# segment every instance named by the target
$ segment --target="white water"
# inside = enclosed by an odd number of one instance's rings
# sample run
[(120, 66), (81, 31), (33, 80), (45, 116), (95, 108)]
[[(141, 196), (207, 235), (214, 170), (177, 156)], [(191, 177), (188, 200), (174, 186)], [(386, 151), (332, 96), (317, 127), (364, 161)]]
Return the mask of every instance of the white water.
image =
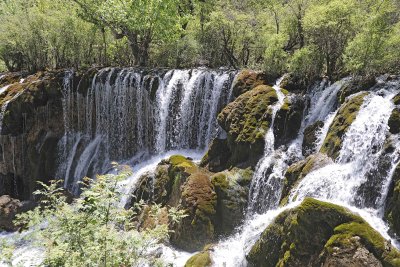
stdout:
[(65, 137), (59, 142), (59, 165), (57, 177), (65, 178), (64, 186), (76, 194), (79, 190), (77, 183), (82, 177), (104, 172), (110, 168), (110, 161), (124, 161), (130, 159), (133, 165), (155, 154), (162, 154), (172, 150), (190, 149), (204, 150), (216, 133), (217, 126), (216, 115), (228, 102), (232, 93), (232, 83), (236, 72), (218, 71), (204, 69), (186, 70), (171, 70), (165, 73), (161, 72), (147, 74), (140, 70), (132, 69), (111, 69), (101, 69), (94, 77), (90, 87), (85, 95), (75, 91), (77, 85), (73, 84), (74, 75), (72, 71), (67, 72), (64, 81), (63, 102)]

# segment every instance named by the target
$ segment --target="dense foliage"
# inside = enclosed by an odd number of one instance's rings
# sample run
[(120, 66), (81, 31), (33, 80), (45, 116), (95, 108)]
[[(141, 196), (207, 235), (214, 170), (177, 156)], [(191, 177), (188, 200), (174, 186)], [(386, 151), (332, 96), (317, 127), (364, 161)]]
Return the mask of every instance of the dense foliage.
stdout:
[[(59, 185), (59, 181), (54, 181), (49, 185), (41, 184), (43, 188), (34, 193), (41, 198), (40, 206), (31, 211), (18, 215), (19, 224), (29, 228), (29, 234), (25, 237), (37, 243), (32, 244), (44, 248), (44, 266), (138, 266), (145, 263), (151, 266), (163, 266), (164, 264), (154, 251), (161, 242), (168, 240), (169, 232), (169, 225), (159, 220), (162, 210), (160, 206), (154, 205), (150, 208), (148, 213), (153, 222), (153, 226), (145, 229), (138, 229), (135, 218), (145, 206), (143, 203), (137, 203), (135, 207), (126, 210), (120, 203), (122, 195), (119, 190), (119, 182), (124, 179), (130, 174), (128, 169), (123, 169), (119, 175), (108, 174), (99, 176), (94, 180), (88, 178), (84, 179), (81, 197), (70, 203)], [(185, 216), (182, 211), (171, 208), (167, 214), (170, 224), (176, 223)], [(12, 245), (4, 243), (0, 253), (7, 262), (7, 254), (11, 258), (13, 249)]]
[(129, 65), (179, 67), (206, 65), (213, 67), (227, 66), (237, 68), (247, 67), (265, 70), (272, 75), (278, 75), (290, 71), (298, 78), (305, 81), (324, 75), (334, 78), (352, 73), (357, 74), (373, 74), (397, 71), (400, 64), (400, 19), (400, 0), (267, 0), (263, 1), (247, 0), (242, 1), (232, 0), (118, 0), (0, 0), (0, 57), (3, 62), (0, 66), (13, 70), (25, 69), (35, 71), (47, 68), (82, 67), (93, 65)]

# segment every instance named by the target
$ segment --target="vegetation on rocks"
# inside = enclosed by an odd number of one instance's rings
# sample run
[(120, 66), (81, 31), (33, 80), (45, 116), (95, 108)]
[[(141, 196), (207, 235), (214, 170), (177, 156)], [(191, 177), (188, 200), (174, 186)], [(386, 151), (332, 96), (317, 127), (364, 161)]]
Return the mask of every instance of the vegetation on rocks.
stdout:
[(329, 128), (328, 133), (322, 145), (320, 152), (325, 153), (329, 156), (335, 159), (339, 156), (339, 152), (341, 148), (342, 144), (342, 139), (345, 134), (347, 130), (355, 119), (362, 104), (363, 104), (364, 98), (368, 93), (360, 93), (347, 99), (338, 111), (330, 127)]
[[(352, 266), (358, 266), (357, 263), (364, 262), (378, 262), (384, 266), (399, 266), (400, 252), (389, 243), (359, 216), (342, 207), (310, 198), (306, 198), (298, 207), (282, 212), (262, 234), (247, 256), (250, 263), (255, 266), (324, 266), (343, 253), (347, 253), (347, 263)], [(359, 254), (360, 250), (368, 253)]]
[(400, 237), (400, 165), (398, 164), (393, 175), (393, 179), (389, 189), (388, 196), (386, 200), (385, 211), (385, 218), (389, 223), (391, 230), (396, 236), (398, 240)]

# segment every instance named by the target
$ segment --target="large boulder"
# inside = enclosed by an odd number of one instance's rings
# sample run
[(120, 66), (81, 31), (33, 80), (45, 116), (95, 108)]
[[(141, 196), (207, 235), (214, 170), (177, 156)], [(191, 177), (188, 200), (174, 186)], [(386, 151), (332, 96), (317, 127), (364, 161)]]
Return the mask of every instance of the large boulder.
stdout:
[(215, 227), (218, 234), (229, 234), (243, 221), (248, 201), (249, 193), (249, 189), (253, 173), (250, 169), (242, 169), (234, 168), (231, 170), (214, 174), (211, 178), (211, 181), (215, 189), (217, 195), (216, 218)]
[(171, 235), (171, 243), (177, 247), (189, 251), (196, 251), (202, 249), (207, 244), (212, 242), (215, 237), (215, 229), (214, 224), (216, 212), (217, 197), (209, 177), (206, 173), (200, 172), (196, 172), (188, 177), (186, 182), (182, 185), (181, 206), (186, 212), (188, 216), (182, 219), (182, 221), (173, 228), (173, 232)]
[(301, 126), (305, 104), (304, 98), (301, 96), (293, 95), (289, 95), (284, 98), (284, 103), (281, 108), (277, 111), (274, 123), (275, 146), (278, 147), (281, 145), (286, 144), (290, 141), (297, 137), (299, 130)]
[(200, 163), (200, 166), (205, 167), (207, 167), (210, 171), (214, 172), (218, 172), (222, 171), (227, 168), (227, 165), (229, 160), (231, 156), (231, 152), (226, 139), (214, 138), (216, 139), (213, 139), (206, 153), (203, 157)]
[[(268, 107), (278, 101), (276, 92), (271, 86), (261, 85), (241, 95), (234, 101), (227, 105), (218, 116), (218, 123), (227, 134), (226, 144), (224, 146), (229, 149), (229, 153), (223, 152), (230, 157), (224, 160), (225, 163), (224, 170), (230, 166), (246, 167), (255, 165), (263, 154), (264, 146), (264, 138), (266, 133), (270, 126), (271, 120), (271, 109)], [(217, 151), (209, 151), (207, 155), (218, 154)], [(209, 157), (209, 161), (212, 159)]]
[(323, 167), (332, 163), (333, 163), (333, 160), (324, 154), (320, 153), (316, 153), (307, 157), (306, 159), (302, 160), (291, 165), (287, 170), (285, 174), (284, 182), (281, 196), (280, 205), (284, 205), (288, 202), (288, 198), (292, 189), (308, 174), (313, 171)]
[(211, 253), (209, 249), (206, 249), (194, 255), (190, 258), (189, 258), (184, 267), (208, 267), (212, 266), (212, 264)]
[(315, 152), (316, 144), (318, 136), (318, 131), (324, 126), (324, 122), (320, 121), (316, 121), (316, 122), (306, 127), (304, 131), (304, 135), (302, 147), (302, 152), (304, 156), (308, 156)]
[(400, 266), (400, 252), (386, 240), (365, 221), (359, 216), (340, 206), (312, 199), (307, 197), (298, 207), (284, 211), (266, 228), (248, 254), (247, 258), (251, 266), (369, 266), (368, 264), (375, 266)]
[(338, 158), (342, 145), (342, 139), (348, 129), (351, 125), (355, 119), (361, 106), (364, 101), (364, 97), (369, 93), (360, 93), (348, 98), (347, 98), (338, 111), (329, 129), (326, 137), (319, 152), (325, 153), (334, 159)]
[(250, 70), (242, 70), (237, 74), (233, 83), (233, 95), (236, 97), (260, 85), (267, 85), (273, 83), (274, 80), (273, 77), (270, 77), (264, 73)]
[(396, 107), (395, 110), (394, 108), (388, 122), (388, 125), (392, 134), (396, 134), (400, 133), (400, 108)]

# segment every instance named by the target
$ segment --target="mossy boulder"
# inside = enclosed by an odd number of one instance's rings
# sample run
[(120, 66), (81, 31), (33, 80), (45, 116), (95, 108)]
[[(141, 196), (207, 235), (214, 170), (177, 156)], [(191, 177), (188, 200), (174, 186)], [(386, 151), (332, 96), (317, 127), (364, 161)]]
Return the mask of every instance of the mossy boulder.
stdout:
[(233, 83), (233, 95), (236, 97), (260, 85), (267, 85), (273, 83), (274, 79), (266, 74), (262, 72), (260, 72), (249, 70), (242, 70), (237, 75)]
[(215, 189), (217, 195), (216, 218), (215, 227), (217, 232), (222, 235), (231, 233), (243, 220), (247, 206), (249, 194), (249, 189), (253, 173), (250, 169), (242, 169), (234, 168), (231, 170), (214, 174), (211, 178), (211, 181)]
[(388, 222), (392, 232), (399, 241), (400, 239), (400, 164), (398, 164), (394, 172), (391, 184), (388, 191), (388, 195), (386, 200), (385, 211), (385, 218)]
[(217, 138), (213, 139), (206, 153), (203, 157), (200, 163), (200, 166), (208, 168), (210, 171), (214, 172), (218, 172), (228, 168), (227, 167), (228, 161), (231, 156), (231, 152), (228, 146), (227, 139), (224, 139)]
[(134, 192), (131, 205), (137, 201), (142, 200), (146, 203), (155, 203), (163, 205), (177, 206), (179, 204), (181, 195), (181, 187), (188, 177), (193, 173), (197, 172), (200, 169), (191, 160), (181, 155), (174, 155), (169, 158), (160, 162), (157, 166), (154, 172), (145, 174), (139, 178), (138, 184)]
[(400, 108), (394, 108), (388, 122), (388, 125), (392, 134), (396, 134), (400, 133)]
[(316, 121), (316, 122), (306, 127), (304, 131), (304, 135), (302, 147), (302, 152), (304, 156), (308, 156), (314, 153), (316, 142), (317, 142), (318, 132), (324, 125), (325, 124), (321, 121)]
[(305, 84), (304, 80), (302, 80), (298, 77), (292, 74), (286, 74), (283, 78), (280, 84), (280, 86), (290, 92), (295, 93), (300, 93), (305, 92), (307, 88), (307, 84)]
[(338, 111), (329, 129), (326, 137), (319, 152), (325, 153), (334, 159), (336, 159), (338, 156), (342, 146), (342, 139), (348, 129), (351, 125), (355, 119), (361, 106), (364, 101), (364, 97), (369, 93), (360, 93), (348, 98), (347, 98)]
[(303, 111), (305, 106), (305, 102), (303, 96), (291, 95), (287, 95), (284, 100), (284, 103), (278, 111), (277, 111), (274, 124), (275, 146), (278, 147), (281, 145), (286, 144), (297, 136), (299, 129), (300, 129), (303, 116)]
[(320, 153), (316, 153), (307, 157), (306, 159), (302, 160), (291, 165), (287, 170), (285, 174), (284, 183), (281, 196), (280, 205), (286, 204), (291, 191), (306, 175), (313, 171), (323, 167), (329, 164), (333, 163), (333, 160), (324, 154)]
[(214, 224), (216, 212), (217, 196), (215, 192), (209, 176), (203, 172), (196, 172), (188, 177), (186, 181), (182, 186), (181, 203), (181, 207), (186, 211), (187, 217), (183, 218), (181, 222), (174, 227), (171, 236), (171, 243), (177, 247), (189, 251), (197, 251), (204, 247), (204, 245), (212, 242), (215, 237), (215, 229)]
[(9, 195), (2, 195), (0, 198), (0, 231), (15, 231), (18, 229), (18, 225), (15, 224), (14, 220), (17, 214), (27, 211), (35, 207), (35, 203), (29, 201), (25, 201), (21, 202), (20, 200), (11, 198)]
[(400, 252), (395, 248), (367, 223), (362, 218), (343, 207), (329, 203), (320, 201), (307, 197), (298, 207), (284, 211), (269, 225), (249, 252), (247, 258), (251, 266), (331, 266), (332, 258), (337, 256), (336, 251), (348, 251), (349, 266), (355, 266), (360, 261), (357, 254), (360, 250), (369, 252), (360, 260), (363, 262), (374, 262), (378, 261), (384, 266), (400, 266)]
[(212, 266), (211, 252), (209, 250), (205, 250), (203, 251), (198, 253), (192, 256), (186, 263), (184, 267), (208, 267)]
[(241, 95), (234, 101), (227, 105), (218, 116), (218, 123), (227, 132), (227, 146), (230, 152), (230, 157), (227, 161), (227, 166), (235, 166), (246, 167), (256, 164), (263, 153), (264, 145), (264, 138), (266, 133), (270, 126), (271, 120), (271, 111), (268, 107), (278, 101), (276, 92), (271, 86), (261, 85)]
[(338, 93), (338, 98), (340, 103), (344, 103), (347, 97), (351, 95), (362, 91), (366, 91), (372, 87), (376, 84), (376, 80), (374, 76), (357, 76), (345, 82)]

